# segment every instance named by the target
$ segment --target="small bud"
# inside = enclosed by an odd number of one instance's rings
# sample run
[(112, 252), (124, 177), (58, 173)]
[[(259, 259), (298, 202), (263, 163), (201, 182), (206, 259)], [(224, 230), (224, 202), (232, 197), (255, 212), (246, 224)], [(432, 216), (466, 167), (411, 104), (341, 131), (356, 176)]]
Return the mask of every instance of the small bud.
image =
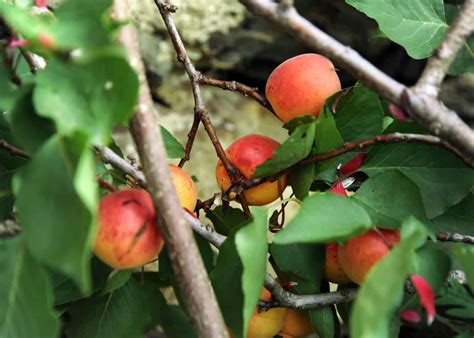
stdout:
[(388, 108), (391, 114), (395, 119), (403, 121), (403, 120), (407, 120), (409, 117), (407, 114), (398, 107), (392, 104), (389, 104)]
[(417, 312), (413, 310), (405, 310), (401, 312), (400, 315), (401, 320), (405, 321), (406, 322), (415, 324), (421, 321), (421, 315)]
[(25, 47), (29, 46), (29, 42), (27, 40), (19, 39), (11, 39), (8, 45), (11, 48)]
[(48, 4), (48, 0), (35, 0), (35, 3), (36, 7), (41, 8), (47, 8)]

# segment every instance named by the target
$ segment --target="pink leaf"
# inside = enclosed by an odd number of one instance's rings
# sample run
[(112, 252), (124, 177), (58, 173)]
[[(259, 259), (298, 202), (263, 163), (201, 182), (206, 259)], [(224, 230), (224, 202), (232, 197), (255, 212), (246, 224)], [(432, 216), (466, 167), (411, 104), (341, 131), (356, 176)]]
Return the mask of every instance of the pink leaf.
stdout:
[(435, 316), (435, 304), (434, 293), (431, 287), (427, 281), (423, 277), (419, 275), (412, 275), (410, 278), (420, 298), (421, 305), (424, 307), (427, 313), (427, 322), (430, 326), (434, 320)]
[(41, 8), (47, 8), (48, 2), (48, 0), (35, 0), (36, 7)]
[(388, 108), (393, 117), (398, 120), (406, 120), (409, 118), (407, 114), (398, 107), (390, 103)]
[(367, 155), (366, 153), (360, 153), (346, 163), (341, 167), (338, 169), (341, 174), (345, 175), (358, 170), (362, 164), (362, 163), (365, 159)]
[(347, 193), (343, 186), (341, 181), (339, 180), (338, 179), (329, 190), (330, 191), (341, 196), (348, 197)]
[(421, 315), (417, 312), (413, 310), (405, 310), (400, 313), (400, 317), (403, 321), (411, 323), (416, 323), (420, 322), (421, 318)]

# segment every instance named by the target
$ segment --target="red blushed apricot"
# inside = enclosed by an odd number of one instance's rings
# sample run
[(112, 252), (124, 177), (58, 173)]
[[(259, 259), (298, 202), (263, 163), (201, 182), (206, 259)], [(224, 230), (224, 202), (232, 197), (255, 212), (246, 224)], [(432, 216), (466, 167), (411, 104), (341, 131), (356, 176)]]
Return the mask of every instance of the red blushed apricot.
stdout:
[[(276, 141), (268, 137), (259, 135), (248, 135), (239, 139), (229, 146), (226, 152), (227, 157), (230, 163), (241, 172), (246, 179), (250, 179), (254, 173), (257, 167), (273, 156), (273, 152), (280, 144)], [(244, 191), (244, 197), (249, 205), (265, 205), (277, 199), (286, 186), (286, 176), (284, 176), (273, 182), (265, 182), (257, 186)], [(227, 190), (232, 184), (231, 180), (222, 162), (219, 160), (216, 167), (216, 179), (219, 186), (223, 191)]]
[(280, 335), (291, 337), (302, 337), (306, 336), (310, 334), (314, 331), (311, 324), (302, 311), (289, 308), (286, 313), (283, 320), (283, 325), (280, 331)]
[(164, 244), (164, 240), (155, 223), (155, 212), (152, 199), (148, 192), (138, 189), (124, 189), (110, 194), (102, 198), (99, 205), (98, 224), (98, 234), (95, 241), (94, 250), (95, 255), (111, 267), (118, 269), (124, 269), (138, 267), (144, 265), (158, 255)]
[(381, 229), (376, 231), (372, 230), (351, 239), (338, 248), (337, 258), (343, 270), (352, 281), (358, 284), (361, 284), (372, 267), (384, 257), (389, 251), (392, 246), (399, 242), (400, 239), (399, 230), (385, 230)]
[(192, 179), (182, 168), (172, 165), (169, 166), (173, 181), (173, 182), (182, 206), (183, 207), (191, 211), (194, 211), (197, 201), (197, 189), (195, 184)]
[(324, 277), (327, 281), (338, 284), (346, 284), (351, 282), (351, 280), (346, 274), (342, 268), (338, 260), (337, 255), (339, 245), (335, 243), (330, 243), (326, 245), (326, 255), (324, 269)]
[(317, 116), (324, 104), (326, 99), (341, 89), (341, 85), (333, 64), (330, 60), (323, 56), (318, 54), (303, 54), (287, 60), (278, 66), (270, 75), (267, 81), (265, 90), (266, 96), (278, 117), (285, 123), (298, 116), (311, 115)]

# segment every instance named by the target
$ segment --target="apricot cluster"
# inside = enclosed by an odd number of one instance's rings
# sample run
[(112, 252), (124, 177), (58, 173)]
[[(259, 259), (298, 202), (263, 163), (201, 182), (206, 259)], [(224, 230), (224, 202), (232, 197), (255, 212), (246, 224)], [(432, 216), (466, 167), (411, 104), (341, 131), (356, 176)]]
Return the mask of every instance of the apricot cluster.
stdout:
[[(163, 246), (164, 241), (156, 223), (156, 214), (151, 195), (143, 189), (124, 189), (110, 194), (102, 198), (99, 205), (98, 222), (98, 231), (93, 250), (96, 256), (110, 266), (116, 269), (126, 269), (139, 267), (149, 262), (158, 255)], [(182, 206), (187, 209), (193, 211), (197, 201), (197, 189), (190, 176), (181, 168), (174, 166), (170, 166), (170, 172)]]
[[(285, 123), (296, 117), (307, 115), (317, 116), (327, 98), (341, 89), (341, 85), (333, 64), (324, 56), (317, 54), (304, 54), (292, 58), (279, 65), (269, 76), (265, 89), (266, 95), (277, 116)], [(242, 174), (242, 179), (250, 179), (259, 165), (273, 157), (273, 152), (280, 144), (276, 141), (266, 136), (258, 135), (247, 135), (237, 140), (227, 148), (226, 155), (230, 164)], [(247, 203), (251, 205), (264, 205), (272, 202), (278, 198), (286, 186), (286, 175), (276, 181), (263, 183), (247, 190), (243, 193)], [(216, 166), (216, 179), (219, 187), (224, 191), (230, 188), (233, 182), (222, 162), (219, 160)]]

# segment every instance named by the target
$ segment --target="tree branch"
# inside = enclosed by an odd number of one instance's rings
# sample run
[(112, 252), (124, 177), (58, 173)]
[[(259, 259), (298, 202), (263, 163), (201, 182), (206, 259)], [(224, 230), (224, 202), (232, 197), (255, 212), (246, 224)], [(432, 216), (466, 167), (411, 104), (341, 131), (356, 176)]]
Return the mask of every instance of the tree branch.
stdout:
[(467, 38), (474, 30), (474, 0), (466, 0), (458, 15), (452, 23), (442, 42), (429, 59), (424, 70), (419, 79), (416, 86), (422, 90), (434, 96), (438, 96), (441, 84), (449, 67)]
[(0, 139), (0, 147), (1, 149), (5, 149), (10, 155), (20, 157), (25, 159), (29, 159), (30, 157), (26, 152), (21, 149), (14, 146), (10, 144), (5, 140), (4, 139)]
[(459, 118), (456, 113), (446, 107), (438, 100), (420, 89), (409, 89), (384, 73), (351, 48), (343, 45), (333, 38), (316, 27), (298, 13), (294, 7), (289, 8), (284, 11), (279, 10), (279, 5), (269, 0), (239, 0), (251, 12), (267, 19), (287, 31), (310, 48), (321, 52), (330, 58), (337, 64), (344, 68), (368, 87), (376, 91), (379, 95), (403, 109), (407, 113), (421, 125), (433, 134), (438, 136), (448, 142), (467, 158), (471, 162), (474, 157), (474, 131)]
[[(198, 336), (202, 337), (223, 338), (228, 337), (223, 318), (218, 306), (216, 298), (206, 273), (203, 262), (192, 233), (191, 229), (187, 226), (177, 194), (173, 184), (164, 146), (155, 116), (153, 103), (146, 79), (144, 67), (139, 50), (136, 30), (129, 25), (121, 29), (119, 38), (127, 51), (131, 65), (135, 68), (140, 80), (140, 86), (137, 110), (132, 121), (132, 133), (135, 139), (148, 183), (148, 189), (152, 196), (157, 212), (158, 223), (162, 232), (173, 268), (187, 309)], [(129, 20), (130, 17), (127, 0), (116, 0), (115, 5), (116, 18), (122, 21)]]
[[(155, 0), (155, 3), (159, 10), (164, 22), (176, 52), (178, 60), (182, 63), (190, 80), (195, 104), (194, 108), (195, 120), (197, 116), (202, 123), (215, 149), (217, 155), (224, 165), (233, 183), (239, 181), (242, 177), (238, 170), (228, 161), (226, 154), (220, 142), (210, 119), (209, 113), (204, 103), (201, 93), (199, 82), (201, 75), (195, 68), (187, 53), (183, 42), (175, 25), (170, 13), (175, 12), (177, 8), (167, 3), (163, 0)], [(243, 194), (238, 193), (238, 200), (241, 204), (246, 217), (250, 217), (250, 210)], [(191, 129), (186, 147), (191, 151), (193, 141), (194, 137)]]
[(250, 87), (236, 81), (225, 81), (207, 77), (207, 76), (200, 74), (198, 80), (200, 84), (222, 88), (222, 89), (232, 91), (239, 92), (244, 95), (252, 98), (262, 106), (267, 109), (275, 115), (275, 112), (266, 98), (258, 93), (258, 88), (254, 87)]
[(448, 143), (434, 136), (429, 135), (401, 133), (392, 133), (377, 136), (369, 139), (353, 142), (344, 143), (341, 147), (331, 150), (325, 153), (312, 156), (302, 160), (294, 165), (283, 170), (275, 174), (260, 178), (256, 178), (239, 182), (233, 185), (225, 192), (223, 197), (254, 187), (264, 182), (269, 182), (274, 181), (283, 175), (288, 173), (299, 166), (311, 164), (330, 159), (354, 150), (361, 150), (374, 145), (406, 142), (421, 143), (433, 145), (446, 149), (454, 153), (470, 167), (474, 167), (474, 159), (467, 158)]
[(474, 245), (474, 236), (464, 235), (458, 233), (438, 232), (436, 235), (438, 240), (444, 242), (457, 242)]

